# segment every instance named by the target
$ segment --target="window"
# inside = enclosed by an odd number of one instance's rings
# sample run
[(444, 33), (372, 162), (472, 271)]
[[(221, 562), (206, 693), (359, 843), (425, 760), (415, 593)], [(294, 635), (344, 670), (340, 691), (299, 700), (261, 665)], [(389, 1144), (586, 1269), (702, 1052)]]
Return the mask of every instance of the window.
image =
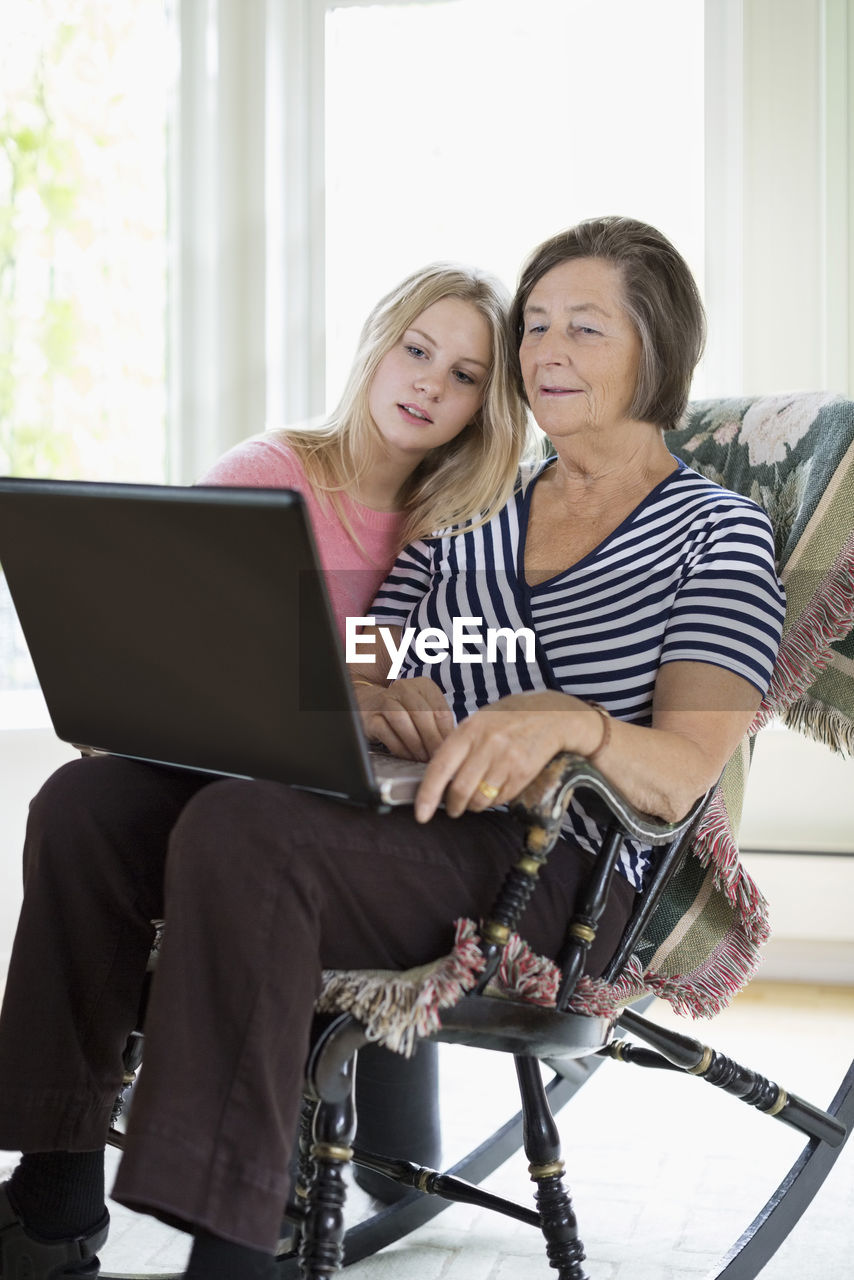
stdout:
[[(0, 63), (0, 474), (157, 480), (164, 477), (166, 429), (166, 144), (171, 71), (171, 15), (161, 0), (124, 0), (118, 5), (97, 0), (30, 0), (4, 7)], [(35, 684), (35, 679), (0, 575), (0, 690)]]
[(168, 95), (168, 20), (161, 4), (138, 0), (108, 6), (98, 0), (36, 0), (4, 11), (0, 113), (0, 204), (3, 228), (0, 273), (4, 318), (0, 356), (0, 469), (7, 473), (108, 478), (161, 478), (164, 468), (166, 152), (166, 110)]
[(337, 6), (332, 0), (325, 19), (327, 394), (333, 403), (341, 389), (364, 316), (385, 288), (430, 259), (457, 258), (491, 269), (512, 289), (523, 257), (543, 238), (587, 216), (619, 212), (649, 221), (667, 233), (688, 259), (702, 288), (704, 260), (704, 4), (693, 0), (539, 0), (535, 9), (516, 0), (455, 0), (451, 2)]

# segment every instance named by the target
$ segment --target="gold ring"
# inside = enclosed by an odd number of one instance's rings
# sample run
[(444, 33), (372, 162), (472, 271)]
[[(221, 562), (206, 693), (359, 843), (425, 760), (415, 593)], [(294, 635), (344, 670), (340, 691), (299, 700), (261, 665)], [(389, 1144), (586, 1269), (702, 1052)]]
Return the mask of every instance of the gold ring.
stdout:
[(498, 795), (500, 791), (500, 787), (494, 785), (484, 780), (478, 784), (477, 790), (485, 797), (487, 801), (492, 802)]

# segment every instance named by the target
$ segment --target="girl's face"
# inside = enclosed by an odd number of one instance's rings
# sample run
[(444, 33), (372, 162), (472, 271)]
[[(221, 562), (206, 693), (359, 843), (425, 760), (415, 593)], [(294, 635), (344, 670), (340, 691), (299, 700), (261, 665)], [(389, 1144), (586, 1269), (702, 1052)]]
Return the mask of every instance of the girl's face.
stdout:
[(429, 451), (455, 438), (481, 408), (492, 359), (491, 336), (487, 320), (472, 303), (448, 296), (425, 309), (381, 360), (370, 385), (369, 402), (371, 416), (388, 450), (417, 464)]

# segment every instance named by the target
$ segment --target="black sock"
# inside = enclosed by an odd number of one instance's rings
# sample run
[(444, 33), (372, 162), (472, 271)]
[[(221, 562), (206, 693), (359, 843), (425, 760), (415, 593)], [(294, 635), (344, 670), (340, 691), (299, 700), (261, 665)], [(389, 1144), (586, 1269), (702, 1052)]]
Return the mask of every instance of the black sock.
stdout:
[(88, 1234), (103, 1218), (105, 1212), (104, 1189), (104, 1149), (90, 1152), (53, 1152), (24, 1154), (7, 1185), (7, 1193), (12, 1207), (32, 1234), (44, 1239), (68, 1239)]
[(185, 1280), (275, 1280), (276, 1273), (273, 1255), (264, 1251), (233, 1243), (211, 1234), (203, 1232), (195, 1236)]

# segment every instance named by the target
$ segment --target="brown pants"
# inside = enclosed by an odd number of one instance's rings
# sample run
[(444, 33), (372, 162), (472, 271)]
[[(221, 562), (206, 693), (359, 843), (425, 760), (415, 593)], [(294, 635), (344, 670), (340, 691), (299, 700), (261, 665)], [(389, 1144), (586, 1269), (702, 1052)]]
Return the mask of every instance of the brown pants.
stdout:
[[(448, 951), (456, 917), (483, 915), (519, 848), (519, 828), (504, 814), (467, 815), (453, 821), (441, 812), (427, 826), (416, 825), (408, 808), (382, 816), (268, 782), (214, 779), (105, 757), (71, 762), (50, 778), (31, 806), (24, 862), (25, 892), (0, 1021), (0, 1149), (29, 1151), (92, 1150), (103, 1145), (121, 1074), (120, 1054), (135, 1023), (155, 917), (169, 920), (146, 1015), (145, 1062), (135, 1094), (126, 1150), (113, 1194), (121, 1202), (257, 1248), (273, 1248), (288, 1190), (288, 1171), (313, 1008), (323, 968), (408, 968)], [(556, 953), (587, 857), (563, 842), (555, 850), (523, 923), (523, 932), (536, 951)], [(616, 943), (635, 896), (619, 876), (589, 967), (599, 972)]]

